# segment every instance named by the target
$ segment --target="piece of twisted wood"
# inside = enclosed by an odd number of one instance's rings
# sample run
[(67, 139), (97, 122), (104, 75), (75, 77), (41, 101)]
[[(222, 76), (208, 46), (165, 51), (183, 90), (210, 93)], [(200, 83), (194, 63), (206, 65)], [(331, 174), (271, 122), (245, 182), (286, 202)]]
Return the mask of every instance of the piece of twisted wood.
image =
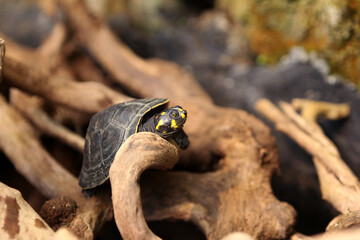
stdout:
[(278, 170), (278, 162), (274, 139), (270, 136), (270, 130), (256, 118), (242, 111), (222, 108), (215, 106), (210, 98), (188, 73), (182, 70), (178, 65), (163, 60), (144, 60), (138, 57), (117, 38), (102, 20), (94, 17), (86, 9), (81, 1), (67, 0), (59, 0), (68, 18), (68, 22), (74, 31), (78, 41), (85, 46), (116, 82), (121, 84), (126, 90), (139, 97), (169, 97), (174, 105), (179, 104), (189, 112), (185, 130), (189, 136), (191, 143), (189, 149), (181, 153), (180, 163), (185, 166), (200, 170), (208, 170), (212, 168), (214, 161), (220, 159), (218, 168), (211, 172), (200, 174), (186, 172), (150, 173), (145, 175), (142, 182), (143, 198), (145, 216), (149, 219), (164, 219), (168, 218), (189, 220), (198, 225), (209, 239), (218, 239), (233, 231), (245, 231), (260, 239), (265, 238), (285, 238), (294, 222), (295, 212), (288, 204), (279, 202), (272, 193), (270, 185), (271, 175)]
[[(150, 173), (145, 175), (142, 182), (144, 208), (145, 216), (149, 219), (181, 219), (193, 222), (201, 228), (209, 239), (218, 239), (234, 231), (244, 231), (259, 239), (272, 238), (286, 238), (294, 223), (295, 213), (290, 205), (278, 201), (273, 194), (270, 185), (271, 176), (279, 168), (274, 140), (268, 128), (256, 118), (242, 111), (215, 107), (210, 98), (192, 77), (175, 64), (159, 60), (146, 61), (136, 56), (114, 36), (104, 23), (91, 17), (80, 1), (65, 0), (61, 2), (67, 13), (78, 37), (108, 73), (130, 92), (139, 97), (171, 97), (172, 104), (181, 104), (189, 113), (188, 121), (185, 128), (191, 140), (191, 147), (182, 153), (182, 162), (201, 170), (210, 170), (214, 161), (220, 159), (217, 168), (210, 172), (201, 174), (186, 172), (162, 173)], [(93, 113), (101, 110), (109, 104), (114, 103), (114, 97), (98, 96), (100, 88), (94, 87), (98, 92), (88, 90), (89, 84), (80, 83), (55, 75), (50, 74), (49, 69), (39, 69), (30, 64), (30, 60), (39, 59), (31, 50), (20, 50), (21, 54), (15, 53), (6, 59), (7, 77), (10, 84), (70, 108)], [(138, 203), (128, 206), (139, 210)], [(133, 224), (137, 225), (136, 219), (126, 219)], [(88, 208), (82, 215), (91, 212), (93, 208)], [(142, 223), (143, 231), (151, 235)], [(122, 95), (121, 101), (131, 99)]]
[(343, 213), (359, 210), (360, 204), (360, 184), (358, 179), (342, 159), (334, 144), (325, 136), (319, 126), (314, 125), (314, 122), (307, 122), (317, 118), (311, 117), (307, 120), (303, 119), (289, 104), (283, 103), (280, 104), (282, 111), (269, 101), (264, 99), (258, 101), (256, 105), (256, 109), (270, 120), (274, 122), (278, 130), (283, 132), (288, 135), (307, 151), (312, 155), (319, 178), (323, 198), (332, 204), (338, 210)]
[(178, 149), (170, 143), (156, 134), (147, 132), (141, 132), (133, 135), (127, 139), (118, 151), (112, 164), (110, 170), (110, 178), (115, 220), (123, 238), (126, 239), (137, 239), (141, 240), (154, 239), (160, 239), (153, 234), (147, 226), (143, 215), (139, 183), (140, 177), (143, 172), (148, 169), (165, 170), (169, 170), (175, 165), (178, 160)]
[(75, 233), (80, 237), (84, 239), (92, 239), (94, 231), (100, 227), (111, 215), (111, 204), (108, 198), (101, 195), (91, 199), (85, 199), (82, 194), (76, 177), (72, 175), (65, 169), (45, 150), (36, 136), (31, 126), (13, 107), (9, 106), (4, 98), (0, 94), (0, 125), (4, 126), (0, 132), (0, 149), (4, 152), (20, 174), (21, 174), (45, 196), (49, 198), (53, 198), (61, 196), (69, 196), (75, 200), (79, 206), (77, 215), (69, 227)]
[(78, 201), (82, 199), (80, 188), (77, 183), (77, 179), (65, 169), (45, 150), (36, 136), (31, 126), (13, 107), (9, 106), (4, 98), (0, 94), (0, 124), (2, 126), (0, 133), (0, 149), (4, 152), (14, 165), (18, 172), (20, 172), (32, 184), (41, 192), (49, 198), (67, 195)]
[(71, 72), (66, 68), (58, 67), (61, 69), (56, 71), (51, 69), (52, 65), (47, 64), (48, 59), (43, 57), (44, 53), (36, 50), (23, 47), (7, 39), (7, 52), (4, 61), (4, 68), (7, 68), (4, 72), (4, 78), (9, 85), (16, 87), (29, 93), (38, 95), (50, 101), (81, 112), (94, 113), (99, 111), (113, 104), (123, 101), (131, 100), (131, 98), (119, 93), (100, 83), (96, 82), (77, 82)]

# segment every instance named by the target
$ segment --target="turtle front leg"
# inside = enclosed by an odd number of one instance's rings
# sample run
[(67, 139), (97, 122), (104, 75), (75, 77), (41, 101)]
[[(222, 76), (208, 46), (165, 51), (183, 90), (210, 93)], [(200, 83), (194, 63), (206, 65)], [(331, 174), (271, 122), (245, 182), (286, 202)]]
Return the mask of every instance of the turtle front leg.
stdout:
[(184, 131), (185, 130), (181, 129), (180, 130), (174, 133), (173, 136), (173, 137), (175, 141), (181, 149), (185, 149), (189, 146), (190, 142), (188, 139), (188, 137)]

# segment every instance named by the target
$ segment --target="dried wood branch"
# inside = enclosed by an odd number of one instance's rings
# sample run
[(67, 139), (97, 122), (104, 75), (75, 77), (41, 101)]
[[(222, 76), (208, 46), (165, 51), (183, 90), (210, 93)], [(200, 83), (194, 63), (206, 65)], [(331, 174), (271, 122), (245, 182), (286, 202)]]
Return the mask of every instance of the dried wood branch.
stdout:
[(42, 99), (36, 96), (31, 97), (23, 92), (17, 89), (12, 88), (10, 92), (10, 100), (11, 104), (27, 118), (43, 133), (47, 135), (52, 136), (62, 141), (82, 153), (84, 148), (84, 139), (80, 136), (72, 132), (66, 128), (62, 125), (56, 122), (52, 119), (42, 110), (41, 106), (43, 103)]
[(188, 95), (192, 97), (187, 100), (193, 102), (197, 100), (211, 102), (211, 99), (199, 85), (195, 83), (194, 79), (177, 65), (167, 61), (158, 60), (144, 60), (137, 56), (115, 36), (111, 30), (102, 19), (97, 18), (88, 12), (82, 1), (70, 0), (57, 0), (63, 8), (70, 22), (72, 28), (76, 32), (78, 39), (92, 54), (103, 67), (112, 77), (116, 81), (122, 85), (127, 90), (138, 96), (145, 97), (151, 97), (155, 96), (172, 98), (175, 102), (184, 102)]
[(63, 49), (63, 45), (65, 42), (67, 36), (65, 26), (61, 23), (56, 23), (54, 27), (53, 28), (52, 33), (46, 38), (45, 39), (37, 50), (37, 53), (41, 59), (46, 60), (41, 62), (47, 65), (42, 65), (43, 68), (53, 70), (59, 67), (63, 61), (63, 54), (62, 56), (61, 52)]
[(22, 197), (20, 192), (18, 190), (11, 188), (0, 182), (0, 225), (2, 226), (0, 229), (0, 235), (2, 239), (51, 239), (54, 234), (52, 230)]
[(156, 134), (143, 132), (134, 135), (128, 138), (118, 151), (112, 164), (110, 170), (110, 179), (112, 191), (112, 196), (116, 223), (124, 239), (158, 239), (147, 226), (143, 215), (140, 194), (140, 188), (138, 184), (141, 175), (146, 169), (169, 170), (174, 166), (178, 160), (178, 149), (170, 143)]
[[(295, 216), (295, 211), (290, 205), (278, 201), (273, 194), (270, 185), (271, 175), (278, 170), (277, 154), (273, 138), (268, 128), (256, 118), (242, 111), (221, 108), (214, 105), (210, 98), (192, 77), (175, 64), (159, 60), (143, 60), (134, 54), (116, 38), (104, 22), (91, 16), (84, 7), (81, 1), (64, 0), (60, 2), (64, 8), (77, 37), (109, 74), (129, 91), (140, 97), (171, 97), (172, 104), (180, 104), (190, 113), (185, 130), (191, 139), (191, 145), (188, 150), (181, 153), (181, 162), (201, 170), (209, 170), (215, 160), (221, 157), (218, 168), (203, 174), (184, 172), (150, 172), (143, 175), (141, 186), (145, 217), (150, 220), (169, 219), (180, 219), (193, 222), (203, 230), (208, 239), (218, 239), (234, 231), (244, 231), (259, 239), (268, 238), (285, 238), (291, 231)], [(105, 86), (93, 83), (77, 83), (71, 73), (57, 75), (49, 71), (48, 66), (42, 69), (32, 66), (29, 60), (42, 61), (34, 50), (13, 48), (12, 52), (6, 59), (5, 66), (8, 70), (6, 78), (11, 85), (59, 104), (79, 111), (91, 113), (96, 112), (113, 103), (131, 99), (116, 92), (111, 93)], [(73, 231), (83, 238), (92, 238), (92, 233), (83, 229), (95, 230), (108, 210), (98, 196), (90, 204), (84, 206), (70, 226)], [(141, 216), (130, 216), (134, 209), (142, 209), (138, 200), (135, 205), (129, 205), (128, 222), (143, 221)], [(129, 229), (128, 236), (137, 236), (133, 229)], [(136, 152), (140, 157), (147, 152)], [(113, 193), (117, 196), (121, 197), (121, 194)]]
[(290, 105), (285, 103), (281, 103), (282, 112), (267, 100), (262, 99), (256, 103), (256, 109), (265, 116), (276, 124), (276, 128), (288, 135), (313, 156), (314, 161), (319, 178), (323, 198), (330, 202), (335, 208), (344, 213), (351, 211), (359, 210), (360, 196), (360, 185), (357, 178), (346, 164), (342, 160), (335, 146), (331, 142), (323, 133), (319, 127), (315, 128), (313, 123), (310, 123), (300, 117)]
[(359, 228), (360, 226), (360, 212), (358, 209), (357, 211), (353, 211), (343, 214), (341, 214), (333, 219), (328, 225), (326, 229), (326, 231), (330, 231), (328, 232), (342, 230), (351, 228), (355, 228), (355, 227)]
[(73, 176), (51, 157), (51, 155), (44, 149), (39, 141), (34, 135), (33, 131), (30, 125), (17, 111), (7, 104), (4, 98), (0, 96), (0, 125), (7, 126), (0, 133), (0, 147), (14, 165), (17, 170), (42, 193), (49, 198), (53, 198), (61, 196), (69, 196), (75, 200), (79, 206), (78, 212), (75, 218), (68, 227), (78, 236), (84, 239), (93, 239), (93, 232), (97, 230), (111, 215), (111, 204), (101, 195), (90, 200), (83, 197), (77, 179)]
[(301, 114), (303, 118), (310, 122), (316, 123), (316, 122), (319, 117), (323, 117), (327, 119), (333, 120), (337, 120), (349, 116), (350, 112), (350, 108), (348, 104), (336, 104), (327, 102), (319, 101), (315, 101), (304, 99), (300, 99), (296, 98), (292, 100), (292, 105), (295, 110), (301, 110)]
[(1, 224), (0, 233), (1, 239), (42, 239), (46, 240), (50, 239), (59, 240), (76, 240), (77, 238), (65, 228), (60, 229), (54, 233), (52, 229), (47, 224), (36, 212), (23, 198), (21, 194), (18, 190), (11, 188), (0, 182), (0, 226)]
[(0, 147), (14, 165), (16, 169), (32, 183), (41, 192), (46, 196), (50, 198), (67, 195), (78, 201), (82, 201), (81, 190), (77, 183), (77, 179), (73, 176), (54, 160), (48, 152), (44, 149), (39, 141), (35, 136), (30, 124), (14, 109), (6, 103), (5, 99), (1, 95), (0, 98), (0, 125), (5, 126), (0, 133)]
[[(221, 157), (220, 167), (215, 171), (201, 175), (183, 172), (175, 173), (159, 173), (145, 174), (142, 184), (144, 212), (147, 219), (154, 220), (171, 218), (192, 221), (201, 228), (209, 239), (218, 239), (235, 230), (245, 231), (257, 238), (285, 238), (294, 222), (295, 212), (289, 205), (278, 201), (273, 195), (269, 184), (271, 176), (278, 167), (276, 151), (274, 147), (274, 140), (270, 135), (269, 129), (258, 120), (244, 112), (221, 108), (214, 106), (210, 98), (192, 77), (175, 64), (159, 60), (143, 60), (130, 51), (127, 47), (120, 42), (103, 21), (90, 15), (81, 1), (65, 0), (59, 0), (80, 43), (86, 47), (108, 73), (127, 90), (140, 97), (171, 97), (171, 104), (179, 104), (189, 111), (189, 117), (185, 130), (189, 135), (191, 142), (190, 149), (181, 153), (181, 164), (189, 166), (196, 166), (197, 169), (209, 170), (217, 155)], [(131, 222), (137, 219), (127, 219)], [(140, 208), (137, 204), (133, 208)], [(255, 227), (254, 222), (258, 223)]]
[[(109, 88), (102, 84), (94, 82), (75, 82), (72, 73), (62, 71), (52, 72), (47, 68), (48, 64), (45, 63), (47, 60), (40, 57), (37, 51), (25, 48), (7, 40), (8, 50), (5, 59), (4, 66), (6, 69), (4, 76), (6, 80), (9, 84), (27, 92), (38, 95), (53, 102), (81, 112), (94, 113), (99, 111), (112, 104), (132, 99)], [(38, 63), (35, 66), (33, 63), (34, 61)]]

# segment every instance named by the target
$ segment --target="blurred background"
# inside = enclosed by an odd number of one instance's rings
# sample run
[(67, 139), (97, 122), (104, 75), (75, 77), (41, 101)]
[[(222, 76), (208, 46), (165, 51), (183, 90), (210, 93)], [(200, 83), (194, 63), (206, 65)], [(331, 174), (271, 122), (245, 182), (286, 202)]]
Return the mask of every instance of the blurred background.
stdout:
[[(348, 102), (352, 109), (351, 116), (347, 119), (335, 122), (327, 121), (320, 122), (326, 133), (337, 145), (343, 158), (359, 178), (360, 174), (360, 96), (358, 91), (360, 87), (360, 1), (353, 0), (195, 0), (86, 0), (87, 5), (94, 15), (104, 18), (112, 29), (135, 53), (144, 58), (160, 58), (176, 62), (193, 75), (210, 95), (218, 105), (243, 109), (258, 116), (253, 107), (256, 100), (263, 97), (275, 102), (282, 100), (289, 101), (295, 97), (334, 102)], [(306, 234), (312, 234), (324, 231), (329, 221), (338, 214), (329, 204), (322, 200), (315, 170), (310, 157), (290, 139), (274, 130), (280, 157), (280, 174), (275, 177), (272, 185), (276, 196), (281, 200), (286, 201), (293, 205), (298, 213), (297, 231)], [(55, 22), (65, 20), (55, 1), (35, 0), (0, 0), (0, 36), (3, 34), (25, 46), (36, 48), (51, 31)], [(37, 211), (46, 200), (23, 178), (15, 170), (5, 156), (0, 153), (1, 164), (0, 173), (0, 181), (18, 189)], [(157, 234), (167, 239), (185, 239), (183, 234), (187, 232), (197, 240), (203, 237), (196, 227), (184, 222), (170, 223), (155, 222), (150, 225)], [(82, 158), (77, 153), (50, 138), (43, 138), (44, 143), (52, 154), (58, 158)], [(120, 238), (113, 222), (103, 230), (114, 239)], [(75, 174), (80, 167), (80, 163), (64, 161)], [(1, 92), (7, 87), (0, 87)]]

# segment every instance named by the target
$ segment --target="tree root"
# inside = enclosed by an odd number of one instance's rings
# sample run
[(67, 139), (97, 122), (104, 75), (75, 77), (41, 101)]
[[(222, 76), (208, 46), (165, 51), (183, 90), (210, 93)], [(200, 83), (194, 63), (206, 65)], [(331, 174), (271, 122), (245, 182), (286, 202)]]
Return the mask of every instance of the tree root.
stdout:
[[(320, 116), (328, 117), (333, 120), (341, 118), (347, 117), (350, 112), (349, 106), (345, 104), (334, 104), (296, 99), (293, 102), (293, 107), (287, 103), (281, 102), (280, 105), (281, 110), (267, 100), (263, 99), (256, 102), (256, 109), (269, 119), (275, 123), (277, 129), (289, 136), (313, 156), (313, 160), (318, 174), (322, 194), (323, 198), (331, 204), (338, 210), (343, 213), (332, 221), (326, 229), (329, 231), (344, 229), (354, 226), (358, 226), (359, 222), (358, 212), (360, 207), (360, 185), (358, 179), (344, 162), (341, 157), (336, 147), (324, 134), (321, 129), (316, 123), (317, 118)], [(360, 237), (360, 231), (355, 232), (347, 232), (340, 236), (334, 235), (327, 235), (323, 237), (319, 237), (319, 239), (350, 239), (355, 236)], [(303, 114), (302, 117), (295, 112), (295, 109), (301, 109)], [(309, 239), (307, 238), (295, 237), (291, 239)]]

